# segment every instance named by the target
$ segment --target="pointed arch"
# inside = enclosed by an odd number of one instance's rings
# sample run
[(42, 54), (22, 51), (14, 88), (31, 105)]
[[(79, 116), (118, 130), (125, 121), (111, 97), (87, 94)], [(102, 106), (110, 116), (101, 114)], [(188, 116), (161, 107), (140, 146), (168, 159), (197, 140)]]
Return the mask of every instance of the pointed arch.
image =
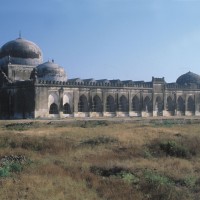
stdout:
[(188, 99), (187, 104), (187, 110), (194, 113), (195, 111), (195, 104), (194, 100), (192, 96), (191, 95)]
[(49, 114), (58, 114), (59, 113), (58, 109), (58, 105), (54, 103), (53, 102), (50, 106), (49, 110)]
[(129, 109), (127, 108), (129, 108), (128, 105), (129, 107), (128, 100), (123, 94), (120, 98), (119, 103), (119, 111), (124, 112), (128, 112)]
[(81, 112), (88, 112), (89, 111), (88, 108), (88, 101), (85, 95), (81, 95), (79, 99), (78, 107), (78, 111)]
[(97, 95), (96, 94), (93, 98), (93, 111), (96, 112), (102, 112), (103, 110), (102, 102), (99, 96)]
[(185, 103), (184, 99), (180, 96), (179, 95), (177, 102), (177, 111), (179, 111), (183, 114), (185, 114)]
[(109, 95), (107, 98), (106, 103), (106, 111), (109, 112), (115, 112), (115, 102), (113, 96)]
[(152, 103), (152, 101), (147, 95), (144, 100), (144, 102), (143, 107), (144, 111), (148, 112), (152, 112), (153, 108)]
[(65, 103), (63, 106), (63, 114), (72, 114), (71, 108), (69, 103)]
[(49, 109), (51, 104), (52, 105), (54, 103), (58, 105), (59, 99), (58, 94), (56, 93), (51, 93), (50, 95), (49, 93), (48, 101), (48, 105)]
[(134, 96), (132, 100), (132, 111), (139, 112), (140, 110), (140, 101), (138, 97), (136, 96)]
[(71, 104), (72, 102), (72, 94), (68, 93), (65, 93), (63, 96), (63, 105), (67, 103)]
[(167, 99), (167, 111), (172, 112), (173, 115), (175, 111), (175, 106), (174, 102), (170, 96), (168, 96)]

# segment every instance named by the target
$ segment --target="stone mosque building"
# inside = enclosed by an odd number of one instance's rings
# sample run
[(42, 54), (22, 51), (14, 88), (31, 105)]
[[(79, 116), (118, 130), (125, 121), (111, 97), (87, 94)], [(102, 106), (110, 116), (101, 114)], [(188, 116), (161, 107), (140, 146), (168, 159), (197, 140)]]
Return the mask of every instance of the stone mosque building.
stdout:
[(79, 117), (133, 117), (166, 116), (193, 116), (191, 115), (200, 116), (200, 76), (191, 72), (182, 75), (173, 83), (166, 83), (164, 78), (155, 78), (154, 76), (150, 82), (126, 80), (126, 81), (101, 79), (102, 80), (86, 79), (68, 79), (67, 75), (64, 69), (53, 61), (43, 62), (42, 53), (41, 49), (34, 43), (20, 37), (8, 42), (0, 48), (0, 119), (7, 119), (38, 118), (56, 118)]

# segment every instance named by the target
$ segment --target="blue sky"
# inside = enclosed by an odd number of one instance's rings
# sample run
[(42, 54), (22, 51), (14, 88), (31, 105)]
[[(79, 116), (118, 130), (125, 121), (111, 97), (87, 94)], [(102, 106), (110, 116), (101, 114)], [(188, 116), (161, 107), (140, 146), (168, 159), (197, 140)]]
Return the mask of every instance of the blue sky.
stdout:
[(200, 74), (200, 0), (36, 0), (32, 1), (22, 0), (0, 0), (0, 16), (1, 20), (0, 39), (0, 45), (17, 38), (21, 29), (23, 38), (30, 40), (39, 45), (43, 52), (44, 62), (52, 58), (57, 63), (65, 68), (69, 78), (81, 78), (135, 80), (140, 80), (151, 81), (152, 76), (157, 77), (165, 77), (166, 82), (174, 82), (180, 75), (190, 71)]

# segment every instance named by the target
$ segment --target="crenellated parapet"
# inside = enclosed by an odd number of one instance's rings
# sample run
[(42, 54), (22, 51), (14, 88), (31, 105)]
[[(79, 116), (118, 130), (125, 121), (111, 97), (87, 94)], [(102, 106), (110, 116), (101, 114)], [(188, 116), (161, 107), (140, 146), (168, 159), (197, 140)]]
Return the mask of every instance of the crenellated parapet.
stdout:
[(68, 79), (68, 81), (60, 81), (46, 80), (38, 79), (34, 82), (37, 84), (50, 85), (59, 85), (73, 87), (79, 88), (80, 87), (109, 87), (107, 88), (114, 87), (121, 87), (142, 88), (152, 88), (152, 82), (136, 81), (129, 81), (111, 80), (104, 79), (100, 80), (88, 79), (82, 79), (76, 78), (74, 79)]

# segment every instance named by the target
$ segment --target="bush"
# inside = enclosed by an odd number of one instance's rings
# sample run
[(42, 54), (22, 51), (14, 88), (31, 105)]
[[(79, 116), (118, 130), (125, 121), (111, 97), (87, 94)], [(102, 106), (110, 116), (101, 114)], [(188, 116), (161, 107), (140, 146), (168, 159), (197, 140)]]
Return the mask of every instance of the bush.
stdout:
[(152, 154), (151, 153), (148, 149), (144, 149), (143, 154), (144, 157), (149, 159), (152, 158)]
[(27, 123), (13, 123), (5, 125), (5, 128), (9, 130), (22, 131), (27, 130), (31, 128), (33, 128), (34, 123), (33, 122), (29, 122)]
[(139, 178), (132, 173), (130, 172), (122, 171), (119, 176), (126, 182), (133, 184), (131, 183), (135, 184), (138, 184), (140, 180)]
[(174, 141), (168, 141), (166, 142), (160, 143), (160, 149), (166, 153), (166, 155), (172, 156), (186, 158), (184, 157), (189, 157), (191, 153), (190, 152), (187, 148), (179, 144), (178, 144)]
[(96, 121), (86, 121), (82, 123), (81, 123), (80, 127), (85, 128), (93, 128), (99, 126), (108, 126), (108, 122), (106, 121), (94, 120)]
[(101, 136), (97, 137), (85, 140), (81, 142), (81, 145), (89, 145), (94, 146), (104, 144), (108, 144), (112, 143), (117, 142), (117, 139), (112, 137), (104, 136)]
[(0, 169), (0, 177), (6, 177), (10, 176), (10, 170), (9, 165), (5, 165), (7, 166), (2, 166)]
[(31, 164), (31, 160), (26, 158), (25, 156), (21, 155), (6, 155), (2, 157), (1, 156), (0, 163), (0, 177), (8, 177), (12, 174), (10, 173), (18, 173), (22, 171), (24, 166), (28, 164)]
[(171, 127), (179, 122), (172, 120), (161, 120), (159, 121), (157, 120), (153, 122), (154, 126), (160, 126)]
[(195, 187), (197, 179), (196, 177), (192, 176), (188, 176), (183, 180), (185, 181), (183, 181), (186, 186), (190, 188), (191, 188)]
[(150, 184), (155, 185), (153, 186), (158, 187), (162, 185), (167, 186), (171, 186), (175, 183), (167, 177), (159, 174), (150, 170), (146, 170), (148, 171), (145, 171), (144, 175), (147, 182)]
[(15, 173), (20, 172), (23, 170), (23, 166), (19, 163), (16, 162), (12, 163), (8, 166), (10, 167), (10, 171)]
[(190, 198), (187, 193), (187, 190), (178, 190), (175, 186), (175, 185), (174, 181), (164, 175), (162, 175), (157, 172), (151, 170), (148, 170), (144, 171), (144, 178), (140, 186), (141, 190), (146, 193), (146, 195), (147, 199), (152, 200), (179, 200), (179, 199), (183, 200), (190, 199)]
[(93, 165), (90, 169), (91, 172), (97, 175), (105, 177), (115, 176), (119, 176), (121, 174), (125, 171), (123, 168), (115, 166), (115, 167), (107, 169), (107, 168), (100, 167), (94, 166)]

